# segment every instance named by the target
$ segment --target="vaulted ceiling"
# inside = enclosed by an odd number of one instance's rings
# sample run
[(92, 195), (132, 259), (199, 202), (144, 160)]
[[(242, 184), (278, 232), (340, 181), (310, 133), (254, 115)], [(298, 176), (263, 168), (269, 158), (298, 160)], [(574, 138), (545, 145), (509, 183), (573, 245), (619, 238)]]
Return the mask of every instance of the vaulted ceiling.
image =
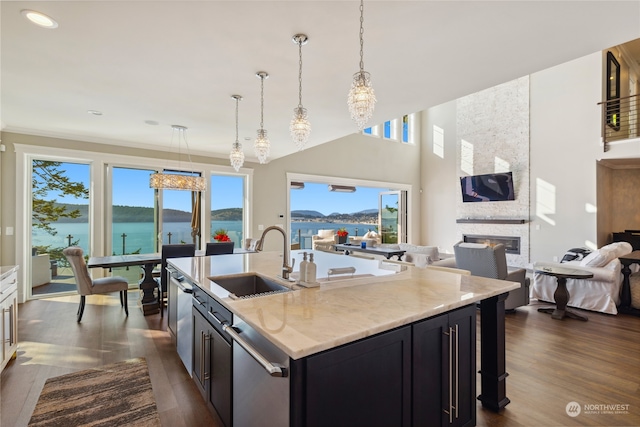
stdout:
[[(1, 69), (0, 120), (5, 131), (153, 149), (169, 149), (172, 138), (171, 124), (187, 126), (190, 152), (226, 158), (235, 138), (235, 104), (230, 95), (243, 95), (239, 108), (239, 136), (248, 160), (254, 159), (252, 146), (260, 121), (260, 81), (254, 74), (262, 69), (271, 75), (265, 82), (264, 122), (272, 143), (272, 158), (285, 156), (297, 150), (289, 135), (289, 121), (298, 102), (298, 47), (292, 41), (293, 34), (306, 33), (310, 40), (303, 48), (303, 105), (308, 109), (312, 130), (309, 147), (357, 132), (346, 108), (346, 97), (353, 74), (359, 67), (359, 2), (346, 0), (328, 1), (1, 1)], [(371, 125), (417, 111), (640, 37), (640, 2), (619, 1), (370, 1), (364, 5), (364, 66), (371, 74), (378, 101)], [(54, 18), (60, 25), (55, 29), (42, 29), (30, 23), (19, 12), (24, 9), (38, 10)], [(87, 114), (88, 110), (101, 111), (101, 116)]]

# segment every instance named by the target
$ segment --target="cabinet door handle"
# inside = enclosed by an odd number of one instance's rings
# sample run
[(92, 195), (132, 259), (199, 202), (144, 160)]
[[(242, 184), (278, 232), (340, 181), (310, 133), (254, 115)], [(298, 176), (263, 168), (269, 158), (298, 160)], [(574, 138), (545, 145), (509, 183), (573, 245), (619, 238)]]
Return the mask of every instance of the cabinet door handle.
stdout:
[(452, 349), (453, 341), (453, 328), (449, 327), (447, 331), (443, 333), (448, 337), (448, 345), (447, 349), (448, 353), (448, 359), (449, 365), (448, 374), (449, 386), (448, 390), (449, 398), (449, 405), (448, 410), (444, 409), (443, 410), (449, 417), (449, 424), (453, 423), (453, 359), (454, 355)]
[(13, 345), (15, 342), (15, 334), (14, 327), (15, 329), (14, 318), (14, 314), (15, 306), (13, 303), (10, 307), (10, 345)]
[(201, 351), (200, 370), (203, 374), (202, 377), (204, 381), (209, 379), (210, 377), (208, 372), (206, 372), (206, 342), (210, 339), (210, 335), (205, 333), (204, 331), (201, 331)]
[(218, 324), (223, 325), (228, 325), (229, 323), (225, 320), (221, 321), (216, 315), (216, 312), (214, 312), (208, 311), (208, 315), (214, 319)]
[(192, 294), (192, 297), (195, 302), (199, 305), (202, 306), (203, 304), (198, 298), (195, 294)]
[(459, 383), (460, 385), (459, 378), (459, 343), (458, 324), (456, 324), (454, 329), (455, 337), (455, 377), (456, 381), (455, 388), (455, 417), (457, 420), (458, 416), (459, 392)]

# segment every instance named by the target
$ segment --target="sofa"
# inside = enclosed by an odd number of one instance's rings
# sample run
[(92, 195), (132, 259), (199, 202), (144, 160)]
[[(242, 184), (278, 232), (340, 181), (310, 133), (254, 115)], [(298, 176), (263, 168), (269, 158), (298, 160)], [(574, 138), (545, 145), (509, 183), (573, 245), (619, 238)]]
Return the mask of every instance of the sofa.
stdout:
[(425, 268), (425, 267), (443, 259), (447, 255), (440, 254), (439, 250), (437, 246), (422, 246), (405, 243), (399, 243), (397, 244), (381, 244), (377, 247), (383, 248), (404, 250), (405, 254), (402, 258), (403, 261), (410, 263), (420, 268)]
[[(621, 264), (618, 257), (626, 255), (632, 252), (632, 245), (626, 242), (615, 242), (594, 251), (582, 259), (558, 263), (554, 262), (538, 262), (532, 265), (533, 270), (540, 269), (544, 267), (564, 267), (587, 271), (595, 275), (589, 279), (567, 279), (566, 286), (570, 296), (567, 306), (616, 315), (618, 312), (617, 307), (620, 303), (620, 294), (623, 277), (621, 270)], [(534, 281), (531, 291), (531, 297), (541, 301), (554, 302), (554, 295), (557, 285), (557, 279), (549, 275), (534, 272)]]
[(349, 236), (349, 243), (352, 244), (359, 245), (363, 242), (367, 242), (366, 243), (368, 247), (373, 247), (378, 246), (381, 242), (380, 236), (377, 232), (373, 231), (369, 231), (362, 236)]

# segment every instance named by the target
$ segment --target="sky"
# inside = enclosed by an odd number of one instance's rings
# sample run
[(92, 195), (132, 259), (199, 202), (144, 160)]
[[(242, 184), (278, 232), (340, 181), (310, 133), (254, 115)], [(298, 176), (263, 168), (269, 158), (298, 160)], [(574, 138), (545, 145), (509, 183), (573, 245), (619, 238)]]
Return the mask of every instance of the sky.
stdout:
[(388, 189), (361, 187), (356, 187), (356, 192), (352, 193), (330, 192), (327, 184), (309, 183), (305, 183), (305, 188), (300, 190), (291, 190), (290, 203), (291, 210), (314, 210), (326, 215), (336, 212), (349, 214), (369, 209), (378, 209), (378, 195), (380, 191), (388, 191)]
[[(388, 190), (379, 188), (357, 187), (356, 193), (342, 193), (329, 191), (327, 184), (305, 183), (305, 188), (301, 190), (291, 190), (291, 210), (314, 210), (326, 215), (336, 212), (341, 213), (354, 213), (369, 209), (377, 209), (379, 192)], [(153, 190), (149, 188), (149, 175), (153, 172), (148, 170), (121, 168), (113, 168), (113, 205), (153, 207)], [(214, 175), (212, 179), (212, 210), (235, 207), (242, 207), (243, 193), (243, 178), (236, 176)], [(177, 190), (169, 191), (165, 190), (163, 195), (165, 208), (189, 211), (191, 203), (190, 192)], [(71, 181), (82, 182), (89, 188), (89, 165), (84, 164), (64, 163), (63, 168)], [(56, 197), (59, 203), (82, 203), (82, 201), (74, 198), (66, 197)]]

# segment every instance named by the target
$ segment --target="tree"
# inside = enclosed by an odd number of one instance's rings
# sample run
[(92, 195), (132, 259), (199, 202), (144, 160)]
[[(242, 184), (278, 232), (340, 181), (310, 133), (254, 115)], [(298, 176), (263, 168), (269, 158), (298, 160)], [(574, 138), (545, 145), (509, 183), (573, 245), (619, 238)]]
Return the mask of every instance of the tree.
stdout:
[[(43, 230), (52, 235), (56, 235), (57, 231), (50, 225), (62, 218), (76, 218), (80, 216), (80, 210), (68, 210), (66, 206), (58, 204), (55, 196), (72, 196), (79, 198), (88, 199), (89, 195), (89, 191), (82, 182), (73, 182), (65, 175), (65, 171), (60, 169), (62, 163), (58, 162), (41, 160), (33, 160), (32, 187), (32, 222), (33, 227)], [(51, 197), (53, 192), (54, 197)]]

